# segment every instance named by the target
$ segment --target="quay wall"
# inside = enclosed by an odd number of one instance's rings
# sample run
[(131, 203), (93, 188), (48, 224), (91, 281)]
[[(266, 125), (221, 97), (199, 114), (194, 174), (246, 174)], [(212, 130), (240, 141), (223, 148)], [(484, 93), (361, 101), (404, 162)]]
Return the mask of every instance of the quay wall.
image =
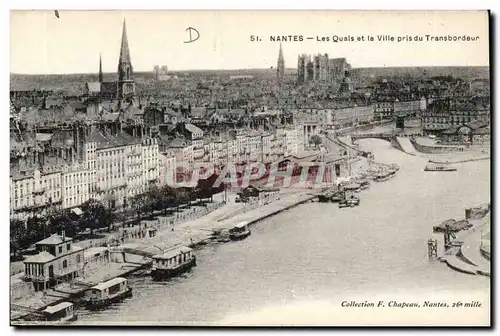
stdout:
[(414, 147), (416, 151), (427, 154), (436, 154), (454, 152), (463, 152), (467, 150), (467, 146), (432, 146), (420, 144), (414, 139), (410, 139), (410, 141)]

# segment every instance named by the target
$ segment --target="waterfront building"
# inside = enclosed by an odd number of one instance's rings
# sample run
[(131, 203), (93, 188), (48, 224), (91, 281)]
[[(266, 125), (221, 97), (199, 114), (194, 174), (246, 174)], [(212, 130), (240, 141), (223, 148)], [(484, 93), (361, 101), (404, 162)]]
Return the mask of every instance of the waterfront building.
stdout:
[(442, 132), (441, 136), (441, 140), (443, 144), (456, 144), (461, 145), (465, 144), (474, 145), (486, 145), (490, 144), (491, 135), (490, 132), (490, 126), (489, 122), (475, 120), (468, 123), (456, 126), (453, 126), (446, 130)]
[(83, 249), (72, 244), (73, 239), (65, 236), (64, 230), (61, 235), (55, 234), (35, 244), (38, 254), (29, 257), (24, 260), (25, 280), (33, 282), (35, 290), (44, 290), (50, 288), (59, 282), (72, 280), (80, 275), (84, 266), (84, 253)]
[(95, 170), (87, 170), (88, 164), (75, 162), (74, 164), (65, 166), (62, 169), (62, 204), (62, 208), (65, 209), (77, 207), (88, 200), (92, 197), (92, 182), (95, 177)]
[(374, 120), (378, 120), (377, 121), (390, 119), (393, 117), (394, 111), (394, 102), (392, 101), (379, 101), (373, 104), (373, 112)]
[(488, 121), (490, 117), (490, 110), (489, 97), (474, 97), (470, 98), (439, 99), (434, 101), (428, 106), (427, 111), (423, 112), (421, 116), (422, 120), (422, 126), (424, 135), (432, 134), (439, 135), (451, 127), (463, 125), (476, 120), (481, 122)]
[(22, 168), (18, 171), (11, 172), (10, 183), (10, 209), (11, 217), (17, 219), (25, 219), (31, 215), (38, 214), (43, 214), (50, 209), (60, 209), (63, 197), (62, 192), (62, 180), (61, 182), (62, 170), (60, 166), (53, 167), (47, 166), (43, 169), (40, 169), (31, 167), (27, 168)]
[(95, 178), (91, 181), (93, 193), (92, 197), (104, 202), (109, 208), (127, 206), (129, 198), (146, 191), (149, 184), (157, 182), (160, 170), (158, 166), (158, 143), (156, 139), (137, 139), (123, 132), (113, 134), (103, 133), (93, 129), (85, 147), (84, 161), (87, 167), (95, 167)]
[(176, 156), (174, 151), (171, 150), (158, 154), (159, 178), (158, 184), (161, 186), (167, 185), (170, 181), (171, 182), (175, 181), (176, 163)]

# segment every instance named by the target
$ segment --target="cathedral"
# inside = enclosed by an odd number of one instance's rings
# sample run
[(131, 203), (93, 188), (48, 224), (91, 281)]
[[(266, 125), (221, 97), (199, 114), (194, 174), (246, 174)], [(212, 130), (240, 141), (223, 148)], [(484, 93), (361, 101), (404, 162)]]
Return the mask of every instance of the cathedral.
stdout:
[(111, 82), (106, 82), (103, 80), (102, 65), (102, 60), (100, 56), (99, 61), (99, 73), (98, 82), (92, 82), (86, 83), (85, 90), (89, 96), (97, 96), (102, 99), (109, 100), (127, 101), (132, 102), (135, 96), (135, 82), (133, 78), (133, 70), (127, 36), (126, 23), (124, 19), (122, 31), (122, 36), (119, 60), (118, 63), (118, 76), (117, 81)]

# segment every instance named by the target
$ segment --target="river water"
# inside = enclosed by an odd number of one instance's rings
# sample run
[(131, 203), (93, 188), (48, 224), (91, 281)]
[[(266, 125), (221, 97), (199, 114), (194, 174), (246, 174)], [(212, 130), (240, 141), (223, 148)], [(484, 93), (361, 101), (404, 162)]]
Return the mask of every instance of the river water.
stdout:
[[(166, 282), (154, 282), (149, 278), (131, 278), (134, 296), (101, 312), (79, 311), (79, 323), (92, 324), (134, 323), (159, 325), (164, 324), (300, 324), (333, 325), (430, 323), (447, 324), (488, 323), (490, 278), (463, 274), (450, 269), (444, 263), (428, 261), (427, 241), (432, 235), (432, 226), (450, 218), (463, 219), (465, 208), (490, 201), (490, 161), (481, 161), (457, 165), (459, 171), (436, 173), (423, 171), (427, 158), (413, 157), (393, 149), (387, 141), (367, 139), (360, 142), (361, 147), (374, 152), (377, 161), (400, 164), (401, 169), (397, 176), (383, 183), (373, 183), (370, 188), (362, 192), (360, 207), (339, 209), (336, 204), (320, 203), (304, 204), (258, 223), (252, 227), (252, 235), (244, 241), (204, 247), (196, 252), (199, 265), (185, 275)], [(375, 302), (441, 300), (451, 305), (454, 301), (479, 300), (482, 307), (449, 309), (427, 308), (342, 308), (342, 301)]]

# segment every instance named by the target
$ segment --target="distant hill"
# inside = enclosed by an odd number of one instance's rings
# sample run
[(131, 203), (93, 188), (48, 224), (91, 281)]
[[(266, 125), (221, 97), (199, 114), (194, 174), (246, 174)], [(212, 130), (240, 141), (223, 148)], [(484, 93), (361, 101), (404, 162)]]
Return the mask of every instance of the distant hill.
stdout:
[[(388, 77), (395, 76), (400, 77), (409, 76), (414, 78), (418, 78), (438, 76), (448, 76), (468, 78), (489, 78), (489, 67), (384, 67), (382, 68), (357, 68), (352, 70), (352, 78), (361, 81), (368, 79), (378, 77)], [(11, 74), (10, 82), (11, 86), (11, 90), (31, 90), (35, 89), (54, 90), (60, 90), (75, 93), (81, 93), (83, 89), (83, 85), (87, 82), (97, 81), (98, 73), (92, 74), (74, 74), (52, 75), (37, 75)], [(233, 75), (253, 75), (258, 78), (271, 78), (276, 75), (276, 68), (268, 68), (266, 69), (245, 69), (223, 70), (197, 70), (173, 71), (168, 73), (181, 76), (200, 77), (225, 77)], [(139, 72), (135, 73), (135, 79), (139, 86), (143, 83), (153, 79), (153, 71), (149, 72)], [(117, 73), (104, 73), (104, 81), (114, 81), (117, 77)], [(292, 68), (286, 68), (285, 73), (289, 75), (296, 74), (297, 70)]]

